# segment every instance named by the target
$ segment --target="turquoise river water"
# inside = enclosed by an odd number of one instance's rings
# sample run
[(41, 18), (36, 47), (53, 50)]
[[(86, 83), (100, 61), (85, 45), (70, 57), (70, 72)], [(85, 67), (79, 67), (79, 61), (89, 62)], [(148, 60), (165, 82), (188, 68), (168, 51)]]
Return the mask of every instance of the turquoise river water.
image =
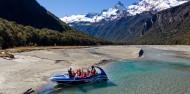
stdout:
[(91, 84), (72, 86), (62, 87), (56, 86), (56, 85), (52, 83), (48, 83), (39, 93), (40, 94), (190, 94), (190, 61), (189, 59), (174, 57), (167, 55), (169, 53), (173, 53), (173, 52), (158, 50), (149, 48), (145, 48), (145, 56), (143, 59), (131, 60), (123, 60), (107, 64), (103, 66), (102, 66), (108, 75), (109, 79), (109, 81), (101, 83)]

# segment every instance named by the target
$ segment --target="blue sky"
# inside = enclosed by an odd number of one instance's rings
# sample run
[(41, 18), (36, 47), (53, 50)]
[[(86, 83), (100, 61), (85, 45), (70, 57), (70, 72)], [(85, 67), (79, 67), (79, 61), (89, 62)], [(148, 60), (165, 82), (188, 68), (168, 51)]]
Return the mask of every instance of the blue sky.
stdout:
[(37, 0), (38, 2), (48, 10), (53, 13), (57, 16), (61, 18), (62, 17), (66, 16), (67, 15), (69, 16), (75, 14), (85, 14), (89, 12), (101, 12), (101, 10), (110, 8), (114, 6), (118, 1), (120, 1), (126, 6), (127, 6), (135, 2), (140, 1), (138, 0)]

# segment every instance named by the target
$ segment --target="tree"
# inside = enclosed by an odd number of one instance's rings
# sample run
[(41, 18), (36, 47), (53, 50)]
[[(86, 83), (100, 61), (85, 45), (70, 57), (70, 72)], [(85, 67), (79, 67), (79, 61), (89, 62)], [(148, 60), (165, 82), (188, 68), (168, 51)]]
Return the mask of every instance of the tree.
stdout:
[(0, 49), (2, 49), (3, 38), (1, 36), (0, 39)]

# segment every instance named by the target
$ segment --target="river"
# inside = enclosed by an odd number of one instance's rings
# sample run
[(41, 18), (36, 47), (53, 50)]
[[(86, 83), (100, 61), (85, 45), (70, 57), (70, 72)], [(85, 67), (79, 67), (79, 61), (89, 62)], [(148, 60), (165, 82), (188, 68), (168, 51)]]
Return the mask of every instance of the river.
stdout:
[(156, 50), (158, 49), (148, 48), (143, 48), (144, 52), (145, 52), (144, 57), (145, 58), (141, 58), (133, 60), (121, 60), (104, 65), (103, 67), (108, 75), (109, 79), (109, 81), (101, 83), (90, 84), (73, 86), (61, 87), (57, 86), (53, 83), (49, 83), (38, 93), (43, 94), (189, 94), (190, 90), (190, 59), (186, 58), (181, 58), (169, 55), (175, 53), (171, 51)]

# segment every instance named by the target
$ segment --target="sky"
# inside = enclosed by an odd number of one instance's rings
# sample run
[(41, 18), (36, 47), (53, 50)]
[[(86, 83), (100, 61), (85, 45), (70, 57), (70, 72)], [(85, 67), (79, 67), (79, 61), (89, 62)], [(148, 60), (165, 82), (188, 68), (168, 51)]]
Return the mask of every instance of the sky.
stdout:
[(90, 12), (94, 12), (98, 13), (102, 11), (104, 9), (112, 8), (115, 4), (118, 4), (116, 3), (120, 1), (126, 6), (128, 6), (140, 0), (37, 0), (40, 4), (41, 5), (54, 14), (60, 18), (65, 17), (63, 16), (67, 16), (79, 14), (85, 14)]

